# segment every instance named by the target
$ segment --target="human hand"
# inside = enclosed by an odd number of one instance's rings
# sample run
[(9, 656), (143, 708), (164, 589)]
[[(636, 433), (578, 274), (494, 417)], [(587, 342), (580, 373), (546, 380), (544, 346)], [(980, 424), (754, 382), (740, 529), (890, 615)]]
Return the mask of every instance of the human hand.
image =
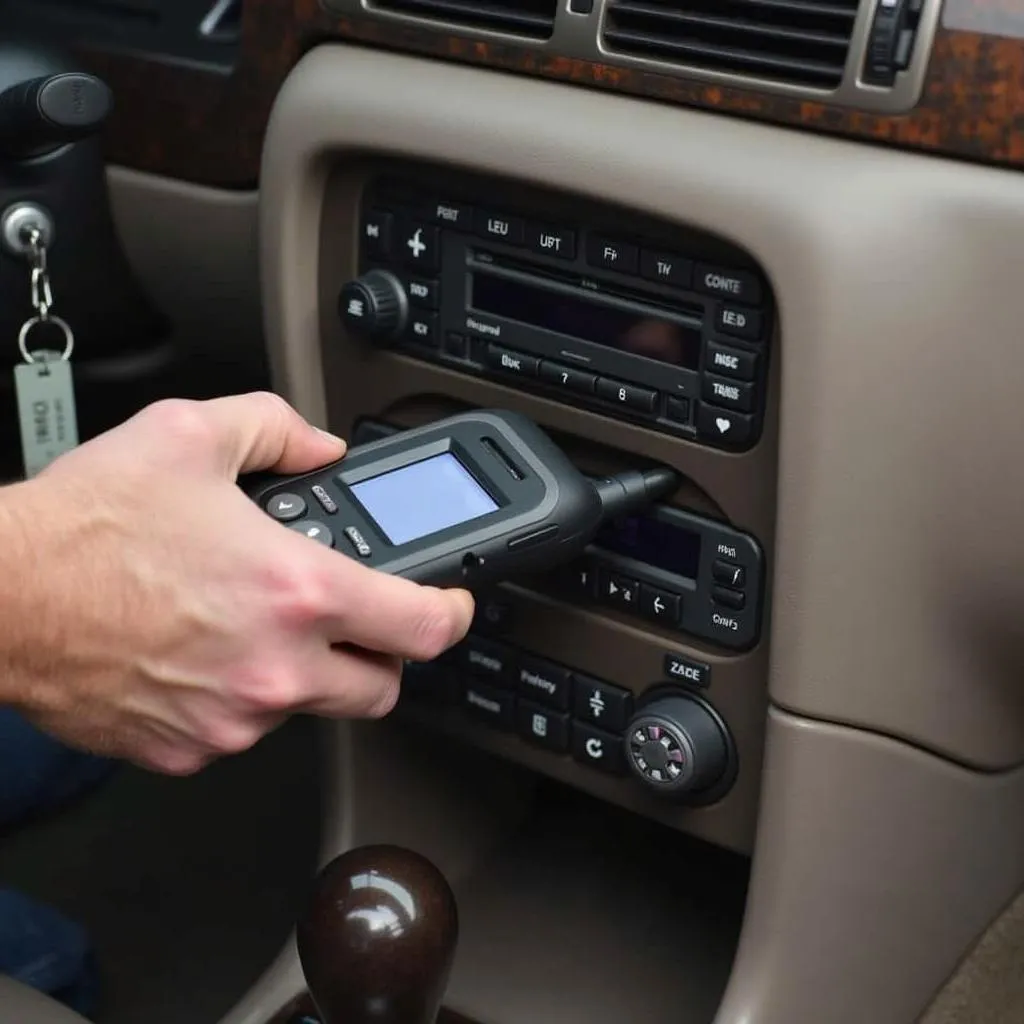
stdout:
[(191, 774), (219, 755), (245, 750), (294, 711), (334, 717), (379, 717), (390, 711), (398, 696), (402, 659), (431, 660), (466, 635), (474, 601), (466, 591), (434, 589), (380, 573), (272, 522), (235, 484), (238, 474), (263, 469), (299, 473), (340, 458), (345, 444), (312, 428), (281, 399), (265, 392), (200, 402), (173, 400), (154, 404), (120, 426), (60, 458), (35, 479), (0, 490), (0, 615), (0, 703), (14, 704), (39, 726), (72, 745), (172, 774)]

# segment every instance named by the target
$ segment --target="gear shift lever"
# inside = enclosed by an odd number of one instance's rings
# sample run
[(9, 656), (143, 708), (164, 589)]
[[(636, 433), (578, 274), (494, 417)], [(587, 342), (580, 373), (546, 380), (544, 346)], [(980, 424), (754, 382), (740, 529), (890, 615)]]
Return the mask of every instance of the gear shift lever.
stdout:
[(438, 869), (422, 856), (396, 846), (380, 845), (354, 849), (335, 859), (321, 871), (308, 906), (297, 928), (298, 950), (310, 993), (323, 1024), (434, 1024), (441, 1005), (456, 946), (459, 926), (454, 895)]

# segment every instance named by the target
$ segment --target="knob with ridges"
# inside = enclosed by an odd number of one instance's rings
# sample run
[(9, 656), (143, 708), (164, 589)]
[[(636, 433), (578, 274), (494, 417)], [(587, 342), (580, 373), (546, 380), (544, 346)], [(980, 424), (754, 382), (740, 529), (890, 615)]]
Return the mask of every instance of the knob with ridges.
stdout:
[(408, 317), (408, 300), (401, 281), (391, 272), (383, 270), (372, 270), (342, 286), (339, 298), (339, 314), (347, 329), (355, 335), (380, 344), (385, 344), (400, 337), (405, 328)]

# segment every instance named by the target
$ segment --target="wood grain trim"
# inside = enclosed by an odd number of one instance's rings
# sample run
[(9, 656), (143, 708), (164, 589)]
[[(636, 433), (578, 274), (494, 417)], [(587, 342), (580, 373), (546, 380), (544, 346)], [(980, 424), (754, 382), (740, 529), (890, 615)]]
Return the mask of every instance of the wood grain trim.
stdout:
[(257, 182), (262, 141), (274, 95), (302, 51), (323, 40), (342, 39), (593, 87), (843, 136), (1017, 168), (1024, 167), (1024, 40), (1015, 36), (1020, 19), (1019, 0), (947, 0), (943, 25), (937, 32), (921, 103), (909, 116), (877, 116), (816, 103), (681, 80), (657, 74), (541, 54), (513, 45), (487, 43), (369, 19), (350, 19), (331, 15), (315, 0), (247, 0), (243, 22), (242, 56), (233, 75), (106, 53), (83, 54), (90, 68), (105, 78), (115, 90), (117, 108), (106, 137), (109, 159), (125, 165), (211, 185), (246, 187)]

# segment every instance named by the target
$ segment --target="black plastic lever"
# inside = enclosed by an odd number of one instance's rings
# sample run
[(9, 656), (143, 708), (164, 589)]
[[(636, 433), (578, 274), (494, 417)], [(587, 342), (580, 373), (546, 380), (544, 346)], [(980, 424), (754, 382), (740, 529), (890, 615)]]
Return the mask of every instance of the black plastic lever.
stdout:
[(16, 83), (0, 93), (0, 154), (7, 157), (23, 159), (39, 156), (96, 133), (108, 116), (113, 106), (112, 92), (102, 80), (90, 74), (75, 72), (68, 72), (42, 76)]

